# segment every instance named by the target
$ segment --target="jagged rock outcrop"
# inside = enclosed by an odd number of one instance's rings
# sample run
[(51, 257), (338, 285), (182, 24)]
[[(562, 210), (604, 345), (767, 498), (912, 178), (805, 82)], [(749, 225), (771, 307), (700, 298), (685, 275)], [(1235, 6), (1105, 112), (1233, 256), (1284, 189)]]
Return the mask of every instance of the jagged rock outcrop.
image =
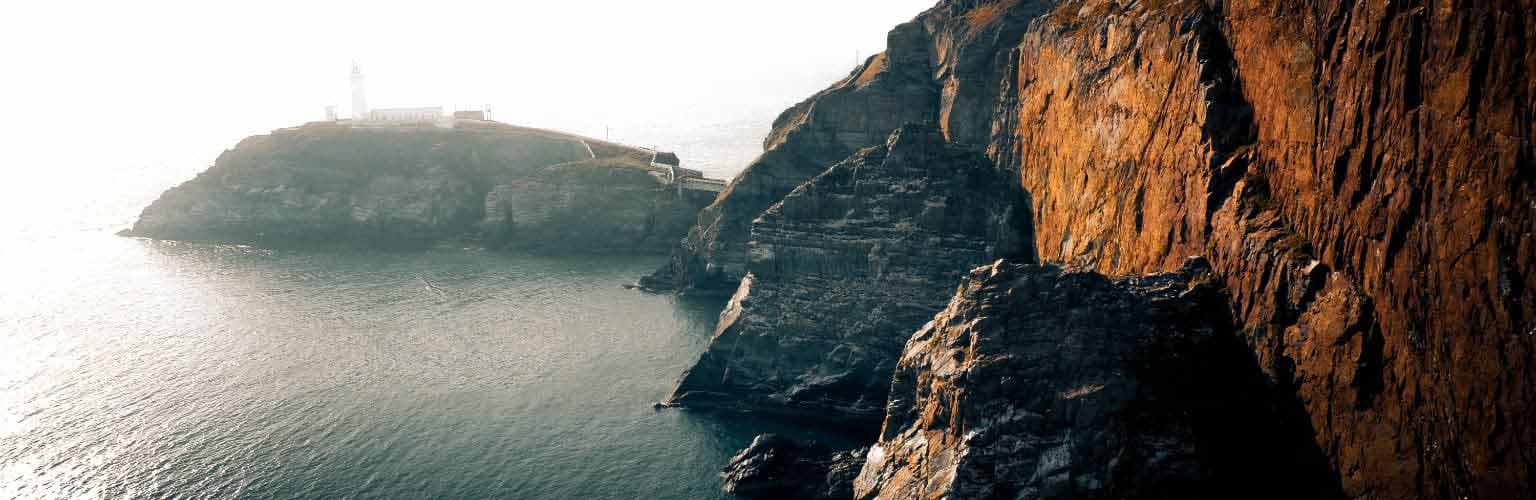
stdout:
[(748, 273), (725, 312), (707, 351), (681, 378), (669, 401), (680, 406), (774, 412), (815, 418), (878, 421), (884, 414), (886, 392), (897, 356), (911, 332), (938, 312), (965, 270), (1003, 255), (1015, 255), (1029, 245), (1021, 239), (1022, 199), (1006, 187), (1009, 179), (978, 153), (947, 144), (939, 130), (930, 126), (910, 125), (893, 132), (883, 146), (866, 149), (823, 172), (765, 211), (754, 223), (748, 245)]
[[(1344, 495), (1357, 498), (1507, 498), (1521, 495), (1536, 473), (1536, 388), (1529, 383), (1536, 371), (1536, 145), (1536, 4), (1531, 0), (1406, 1), (1222, 0), (1117, 1), (946, 0), (895, 31), (891, 53), (928, 55), (874, 60), (859, 70), (924, 76), (907, 81), (935, 92), (928, 109), (900, 111), (929, 117), (951, 142), (985, 146), (995, 165), (1015, 176), (1031, 208), (1033, 248), (1040, 259), (1120, 277), (1174, 271), (1191, 255), (1205, 255), (1228, 296), (1231, 319), (1282, 406), (1292, 401), (1310, 428), (1296, 439), (1320, 448)], [(761, 189), (755, 202), (736, 205), (729, 193), (715, 204), (742, 209), (705, 216), (673, 263), (680, 282), (697, 286), (701, 275), (725, 284), (746, 271), (749, 237), (739, 230), (777, 191)], [(763, 162), (751, 175), (784, 190), (815, 169), (809, 161), (790, 169)], [(816, 120), (781, 119), (773, 137), (787, 137)], [(861, 124), (892, 116), (890, 109), (869, 107)], [(768, 155), (794, 153), (791, 141), (772, 141)]]
[(684, 290), (733, 290), (747, 271), (748, 242), (752, 220), (796, 187), (857, 150), (880, 144), (893, 129), (905, 123), (937, 124), (952, 141), (981, 148), (990, 131), (988, 124), (1001, 80), (966, 78), (990, 67), (1000, 57), (998, 49), (1010, 46), (1021, 36), (1029, 18), (1045, 10), (1052, 2), (1037, 0), (1012, 0), (988, 5), (979, 13), (968, 8), (976, 2), (945, 2), (911, 22), (898, 26), (889, 34), (887, 51), (872, 57), (843, 80), (779, 115), (764, 143), (765, 152), (733, 180), (725, 193), (700, 215), (698, 223), (674, 253), (671, 262), (644, 281), (654, 287)]
[(753, 221), (797, 186), (860, 149), (879, 144), (895, 128), (905, 123), (934, 123), (933, 110), (938, 94), (922, 71), (914, 71), (915, 62), (929, 59), (926, 41), (919, 26), (909, 23), (892, 31), (887, 52), (874, 56), (843, 81), (780, 114), (764, 144), (765, 152), (737, 175), (718, 199), (699, 214), (698, 222), (674, 252), (671, 262), (641, 282), (656, 288), (708, 291), (733, 290), (747, 271), (747, 243)]
[(721, 474), (726, 492), (746, 498), (815, 500), (844, 500), (852, 497), (853, 480), (863, 466), (867, 449), (838, 451), (816, 444), (803, 444), (778, 435), (764, 434), (756, 437), (749, 447), (738, 453), (723, 470)]
[(327, 243), (417, 245), (446, 240), (475, 240), (492, 247), (511, 246), (589, 251), (622, 250), (665, 251), (686, 233), (698, 210), (713, 200), (713, 193), (679, 190), (662, 182), (667, 176), (648, 164), (651, 153), (553, 132), (482, 122), (451, 127), (354, 127), (330, 123), (316, 123), (248, 138), (226, 153), (208, 171), (160, 196), (125, 234), (152, 238), (276, 245)]
[(855, 485), (855, 498), (908, 499), (946, 498), (1093, 499), (1152, 498), (1330, 498), (1338, 493), (1329, 489), (1322, 455), (1297, 436), (1295, 422), (1267, 403), (1262, 375), (1225, 319), (1226, 305), (1205, 261), (1194, 258), (1176, 273), (1113, 280), (1095, 273), (1000, 262), (974, 271), (945, 310), (909, 340), (895, 374), (887, 421)]

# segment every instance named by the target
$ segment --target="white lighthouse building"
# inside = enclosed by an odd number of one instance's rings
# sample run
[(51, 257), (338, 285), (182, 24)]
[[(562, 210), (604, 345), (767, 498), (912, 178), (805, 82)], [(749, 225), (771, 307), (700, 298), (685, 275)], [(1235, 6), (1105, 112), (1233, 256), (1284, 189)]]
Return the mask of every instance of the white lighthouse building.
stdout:
[[(359, 65), (354, 62), (351, 68), (350, 80), (352, 96), (351, 123), (355, 126), (386, 126), (431, 124), (443, 127), (451, 127), (456, 120), (469, 119), (484, 121), (487, 117), (489, 106), (483, 111), (457, 111), (452, 115), (446, 114), (442, 107), (385, 108), (373, 109), (368, 107), (365, 85), (365, 77)], [(327, 108), (327, 120), (332, 121), (336, 119), (332, 108)]]
[(353, 119), (358, 121), (367, 120), (369, 117), (369, 112), (366, 101), (365, 86), (365, 78), (358, 65), (354, 61), (351, 70), (352, 112)]

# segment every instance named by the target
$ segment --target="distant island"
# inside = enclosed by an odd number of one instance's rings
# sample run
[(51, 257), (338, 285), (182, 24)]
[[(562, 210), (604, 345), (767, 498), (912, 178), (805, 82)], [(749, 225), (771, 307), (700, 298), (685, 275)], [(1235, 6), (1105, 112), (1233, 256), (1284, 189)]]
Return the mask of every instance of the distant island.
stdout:
[(248, 138), (220, 156), (212, 168), (164, 194), (143, 211), (137, 223), (120, 235), (164, 239), (276, 246), (345, 244), (419, 246), (451, 241), (495, 248), (512, 247), (593, 252), (626, 251), (666, 252), (683, 238), (702, 210), (725, 188), (725, 181), (704, 178), (700, 171), (683, 168), (676, 154), (546, 130), (508, 125), (490, 119), (490, 108), (446, 112), (440, 107), (371, 108), (367, 100), (365, 75), (355, 62), (350, 70), (351, 117), (341, 119), (335, 106), (327, 106), (325, 120)]
[(726, 184), (680, 166), (677, 155), (541, 129), (514, 126), (460, 113), (314, 122), (245, 139), (197, 177), (162, 194), (123, 235), (159, 239), (231, 243), (267, 246), (338, 244), (419, 246), (445, 242), (467, 243), (493, 248), (511, 247), (556, 250), (665, 252), (685, 236), (700, 210), (711, 202)]

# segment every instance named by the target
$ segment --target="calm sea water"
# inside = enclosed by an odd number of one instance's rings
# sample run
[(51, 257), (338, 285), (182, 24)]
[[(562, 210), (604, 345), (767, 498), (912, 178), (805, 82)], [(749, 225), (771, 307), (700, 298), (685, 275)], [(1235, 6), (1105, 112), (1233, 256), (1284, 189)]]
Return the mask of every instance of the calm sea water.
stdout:
[(1, 193), (0, 246), (0, 498), (176, 497), (181, 498), (719, 498), (718, 468), (759, 431), (808, 435), (808, 431), (757, 420), (652, 409), (681, 371), (704, 349), (721, 303), (636, 293), (620, 287), (660, 264), (663, 257), (559, 258), (452, 249), (423, 252), (273, 251), (227, 246), (156, 242), (114, 237), (159, 191), (188, 175), (187, 169), (103, 170), (87, 178), (64, 172), (31, 178), (26, 189), (12, 184)]

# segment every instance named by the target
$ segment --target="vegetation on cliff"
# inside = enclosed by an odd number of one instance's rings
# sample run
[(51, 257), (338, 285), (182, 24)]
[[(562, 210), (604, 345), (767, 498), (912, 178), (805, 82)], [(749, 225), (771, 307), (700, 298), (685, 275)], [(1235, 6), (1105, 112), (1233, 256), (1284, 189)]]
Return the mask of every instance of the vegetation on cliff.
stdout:
[(353, 127), (341, 124), (315, 123), (246, 139), (220, 157), (213, 167), (165, 194), (145, 210), (129, 235), (157, 238), (273, 245), (312, 244), (364, 244), (419, 245), (447, 240), (471, 241), (493, 247), (510, 246), (588, 251), (664, 250), (683, 236), (698, 210), (711, 201), (715, 193), (682, 190), (665, 184), (666, 175), (650, 165), (650, 152), (560, 133), (489, 123), (461, 124), (455, 128), (419, 127)]

